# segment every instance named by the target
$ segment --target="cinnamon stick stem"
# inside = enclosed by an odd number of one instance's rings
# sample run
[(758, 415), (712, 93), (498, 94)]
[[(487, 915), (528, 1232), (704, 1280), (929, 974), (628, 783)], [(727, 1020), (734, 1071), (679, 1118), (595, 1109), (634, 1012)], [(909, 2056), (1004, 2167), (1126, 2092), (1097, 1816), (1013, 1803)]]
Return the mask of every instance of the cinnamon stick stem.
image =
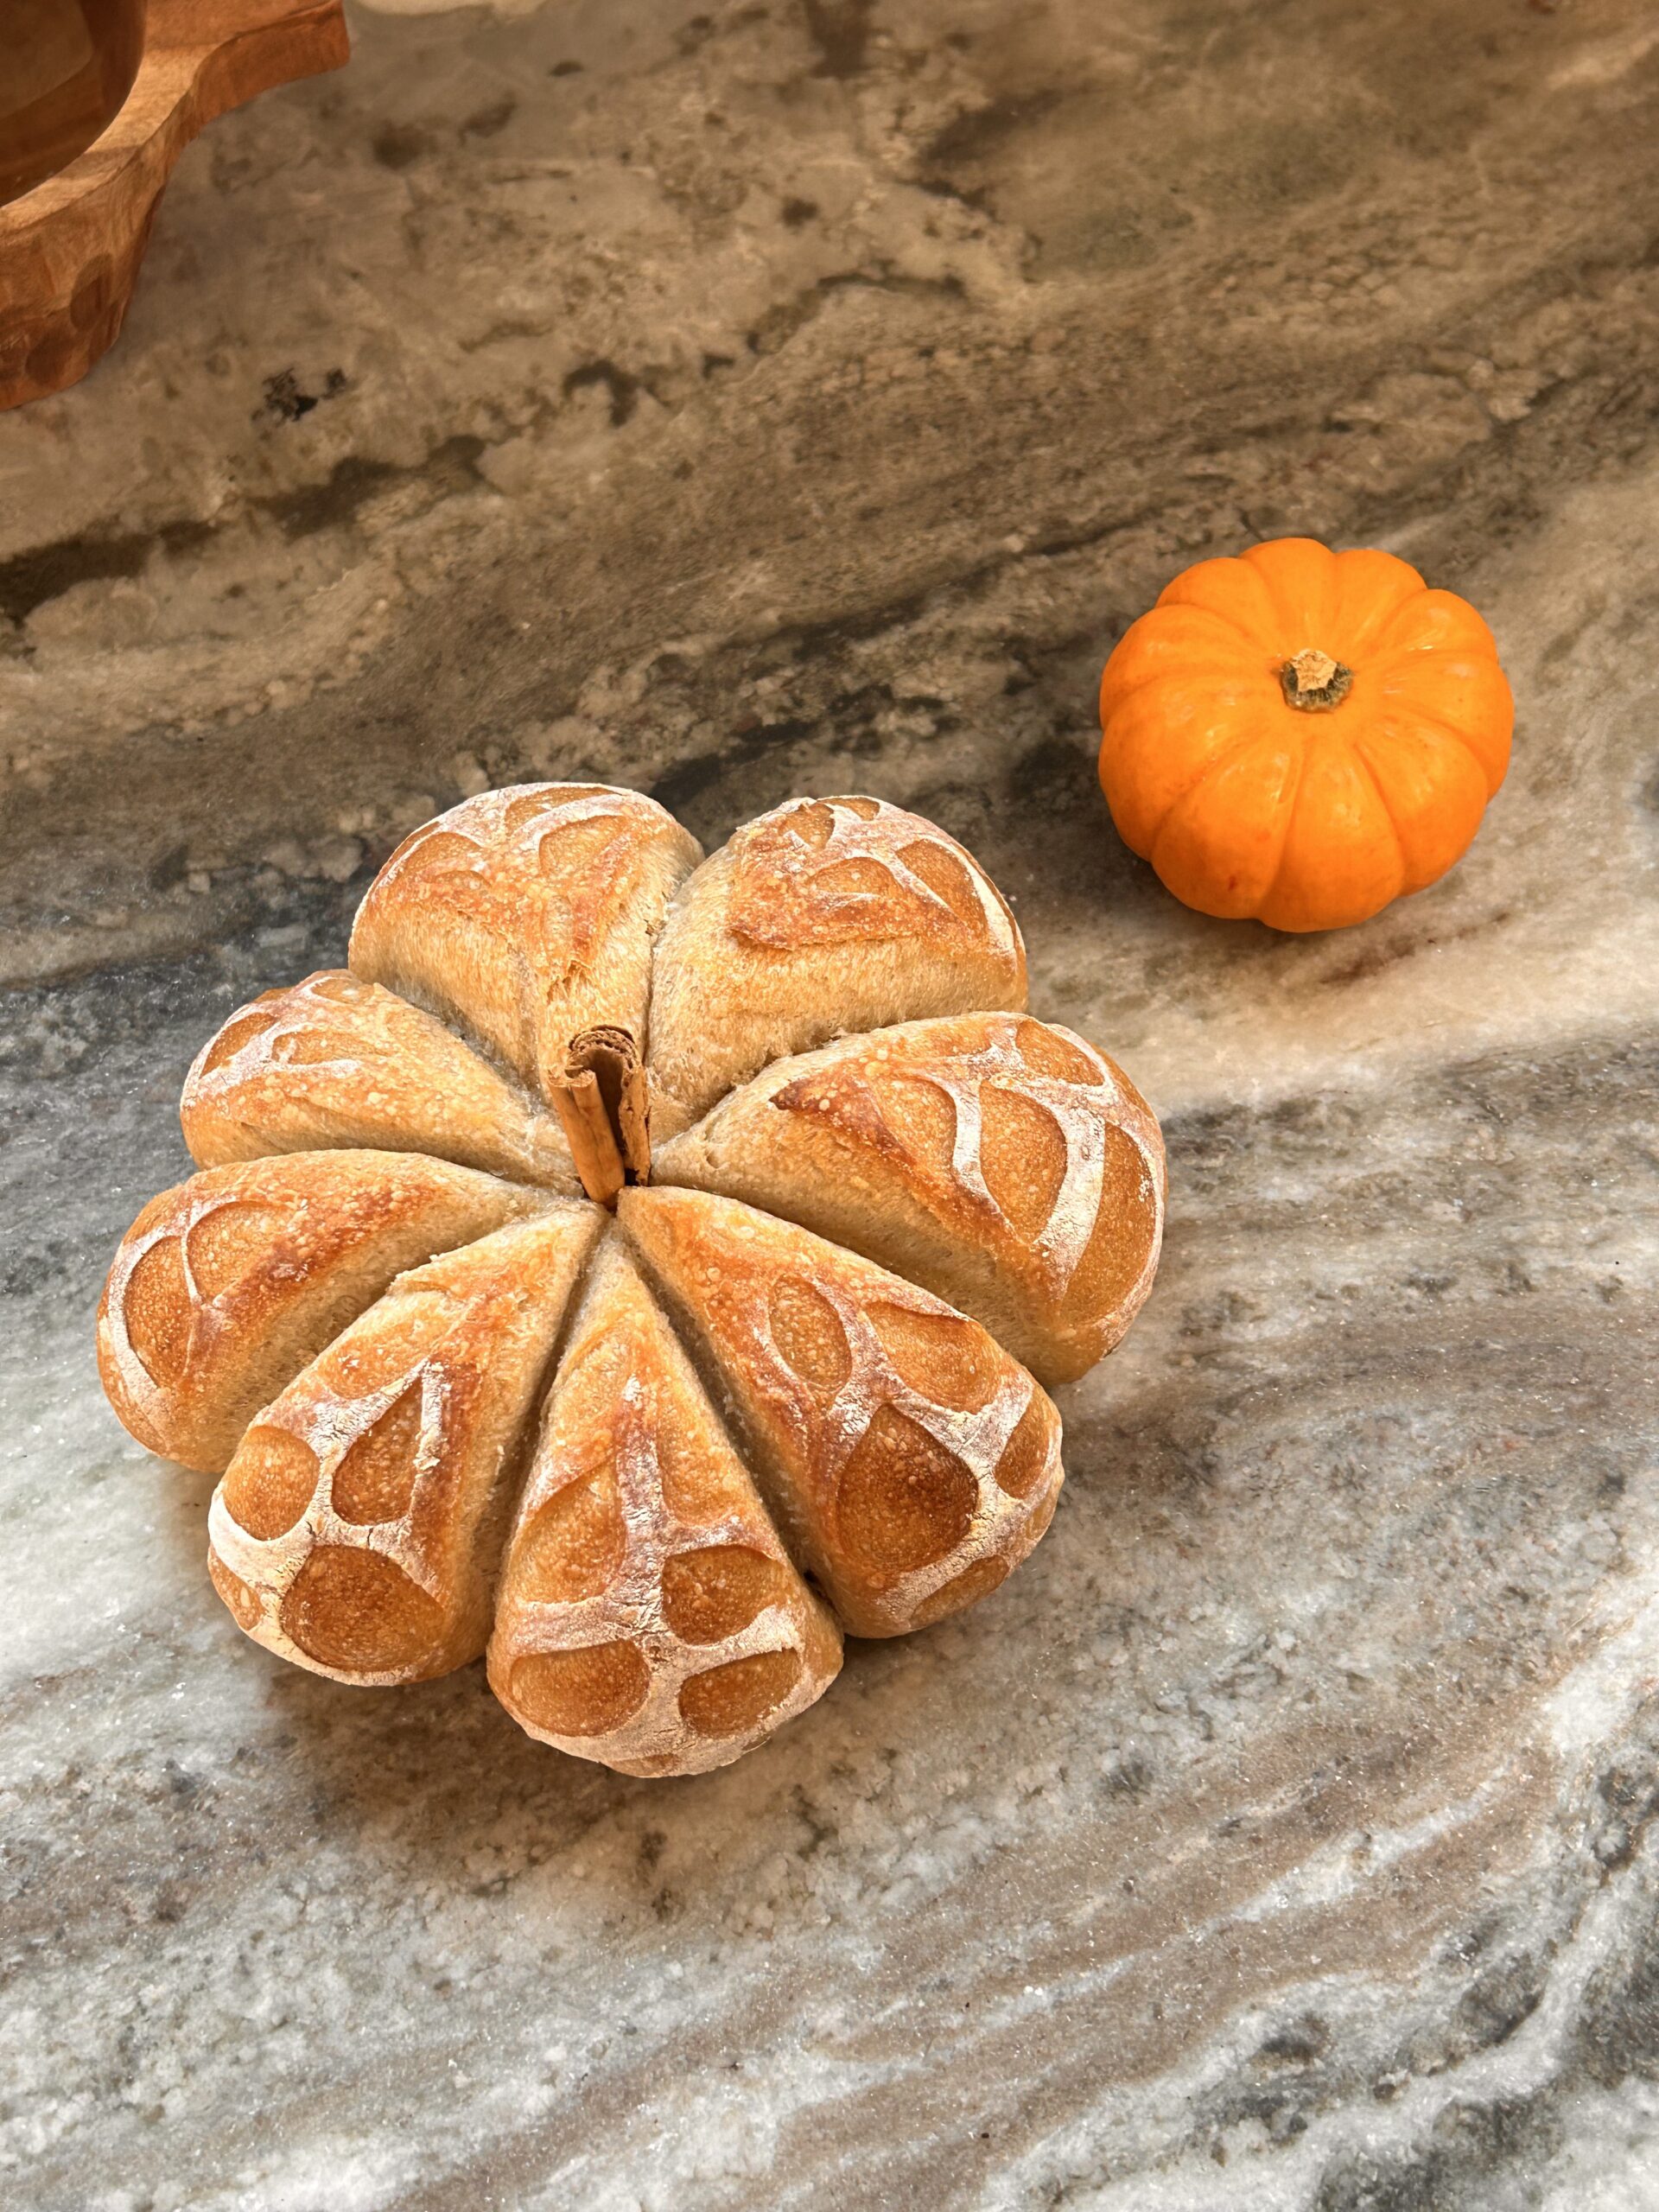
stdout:
[(584, 1188), (596, 1202), (611, 1208), (626, 1182), (647, 1182), (650, 1170), (649, 1084), (632, 1033), (618, 1026), (599, 1025), (571, 1039), (562, 1077), (551, 1084), (552, 1096)]
[(606, 1109), (596, 1076), (589, 1070), (569, 1073), (554, 1088), (554, 1101), (578, 1174), (589, 1198), (611, 1209), (626, 1181), (624, 1161)]

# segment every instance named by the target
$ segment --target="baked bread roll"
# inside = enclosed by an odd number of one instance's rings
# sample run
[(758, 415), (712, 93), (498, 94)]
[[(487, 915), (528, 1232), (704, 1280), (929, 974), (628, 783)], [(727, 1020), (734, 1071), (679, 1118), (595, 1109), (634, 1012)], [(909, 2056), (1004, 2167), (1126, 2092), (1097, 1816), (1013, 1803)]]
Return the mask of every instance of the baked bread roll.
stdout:
[(600, 786), (545, 784), (482, 792), (410, 835), (382, 869), (360, 906), (352, 934), (348, 966), (363, 980), (379, 982), (460, 1027), (547, 1097), (575, 1035), (602, 1024), (645, 1036), (653, 945), (674, 891), (702, 856), (696, 839), (644, 794)]
[(152, 1450), (202, 1472), (222, 1472), (252, 1415), (406, 1268), (483, 1236), (547, 1203), (543, 1194), (421, 1155), (329, 1149), (207, 1170), (149, 1202), (123, 1240), (101, 1299), (98, 1319), (99, 1370), (107, 1395), (125, 1427)]
[(264, 1408), (248, 1429), (215, 1492), (209, 1516), (210, 1573), (241, 1627), (276, 1654), (341, 1681), (381, 1685), (423, 1680), (478, 1658), (488, 1641), (496, 1570), (546, 1368), (573, 1284), (601, 1221), (592, 1206), (554, 1201), (537, 1218), (505, 1228), (404, 1274)]
[(729, 1763), (817, 1699), (840, 1669), (842, 1641), (833, 1616), (801, 1579), (686, 1355), (613, 1232), (595, 1261), (552, 1390), (497, 1599), (488, 1672), (497, 1695), (527, 1732), (560, 1748), (634, 1774), (690, 1773)]
[(772, 1513), (851, 1634), (875, 1637), (906, 1633), (996, 1587), (1048, 1526), (1062, 1481), (1059, 1418), (1043, 1390), (974, 1322), (894, 1275), (788, 1223), (706, 1193), (656, 1186), (624, 1192), (617, 1215), (677, 1319), (715, 1370)]
[(976, 1014), (849, 1037), (814, 1053), (777, 1062), (653, 1155), (654, 1181), (706, 1188), (768, 1209), (901, 1272), (976, 1318), (1048, 1384), (1083, 1374), (1120, 1339), (1149, 1292), (1160, 1247), (1165, 1190), (1164, 1150), (1154, 1118), (1122, 1071), (1071, 1033), (1018, 1015)]
[(657, 1136), (668, 1138), (770, 1062), (835, 1037), (918, 1017), (986, 1007), (1023, 1008), (1027, 1001), (1026, 950), (1008, 906), (969, 854), (934, 824), (885, 802), (857, 797), (792, 801), (741, 829), (681, 889), (658, 948), (646, 1064), (652, 1080)]
[(196, 1058), (187, 1078), (180, 1112), (185, 1140), (194, 1159), (204, 1167), (277, 1154), (352, 1145), (418, 1152), (578, 1196), (582, 1191), (560, 1124), (542, 1103), (489, 1065), (440, 1021), (386, 989), (341, 970), (326, 970), (283, 990), (270, 990), (232, 1014)]
[(1165, 1175), (1157, 1123), (1125, 1076), (1080, 1039), (1025, 1015), (1025, 953), (1007, 908), (968, 855), (925, 821), (870, 798), (798, 801), (741, 831), (710, 861), (655, 803), (630, 791), (551, 784), (482, 794), (415, 833), (371, 886), (352, 935), (351, 965), (264, 995), (225, 1023), (190, 1071), (181, 1117), (202, 1171), (146, 1208), (118, 1252), (99, 1317), (100, 1370), (116, 1413), (147, 1445), (223, 1477), (210, 1510), (210, 1573), (238, 1622), (268, 1650), (346, 1682), (392, 1687), (488, 1656), (490, 1684), (520, 1725), (545, 1742), (633, 1774), (691, 1774), (729, 1761), (807, 1710), (837, 1672), (842, 1637), (923, 1629), (993, 1591), (1047, 1528), (1062, 1482), (1059, 1418), (1040, 1384), (1076, 1375), (1117, 1340), (1147, 1292), (1160, 1246)]

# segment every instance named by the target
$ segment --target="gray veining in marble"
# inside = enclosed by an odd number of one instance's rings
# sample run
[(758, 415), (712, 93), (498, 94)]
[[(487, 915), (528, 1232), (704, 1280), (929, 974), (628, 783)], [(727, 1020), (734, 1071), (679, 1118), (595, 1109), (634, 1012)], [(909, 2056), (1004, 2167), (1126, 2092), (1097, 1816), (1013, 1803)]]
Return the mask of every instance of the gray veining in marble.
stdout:
[[(1659, 665), (1659, 28), (1635, 0), (1353, 9), (1338, 1), (553, 0), (538, 9), (356, 14), (351, 67), (218, 123), (180, 165), (124, 341), (83, 388), (0, 421), (0, 2202), (34, 2212), (863, 2212), (931, 2206), (1019, 2212), (1650, 2212), (1659, 2202), (1659, 1532), (1653, 1374), (1659, 1245), (1659, 798), (1654, 669)], [(937, 815), (1018, 900), (1038, 1005), (1123, 1058), (1166, 1120), (1173, 1178), (1166, 1262), (1125, 1347), (1064, 1398), (1071, 1481), (1052, 1535), (1007, 1589), (959, 1624), (854, 1654), (835, 1692), (762, 1754), (692, 1783), (629, 1783), (530, 1744), (467, 1673), (412, 1691), (357, 1694), (283, 1668), (236, 1636), (202, 1571), (207, 1482), (149, 1459), (116, 1427), (92, 1374), (90, 1311), (113, 1243), (141, 1202), (185, 1169), (174, 1103), (195, 1046), (240, 997), (339, 957), (354, 899), (402, 827), (474, 788), (556, 770), (652, 787), (707, 841), (793, 790), (870, 789)], [(1299, 942), (1185, 914), (1115, 842), (1092, 781), (1091, 686), (1109, 644), (1179, 565), (1290, 529), (1395, 549), (1489, 614), (1521, 706), (1515, 769), (1472, 853), (1445, 884), (1357, 931)]]

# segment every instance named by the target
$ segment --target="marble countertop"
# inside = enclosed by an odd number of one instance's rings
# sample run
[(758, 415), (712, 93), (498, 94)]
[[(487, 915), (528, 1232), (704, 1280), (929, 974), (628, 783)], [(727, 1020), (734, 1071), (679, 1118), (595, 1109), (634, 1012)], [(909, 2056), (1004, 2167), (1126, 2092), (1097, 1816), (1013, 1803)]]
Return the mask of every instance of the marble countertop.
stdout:
[[(870, 2212), (897, 2206), (1117, 2212), (1645, 2212), (1659, 2203), (1659, 1494), (1655, 1471), (1659, 621), (1659, 29), (1641, 0), (1478, 0), (1358, 10), (1342, 0), (517, 0), (499, 11), (355, 12), (351, 66), (216, 123), (178, 168), (121, 345), (81, 388), (0, 420), (0, 1167), (5, 1195), (0, 1447), (0, 2199), (31, 2212)], [(184, 1171), (175, 1095), (197, 1044), (240, 997), (339, 958), (354, 900), (401, 830), (467, 791), (551, 772), (643, 785), (709, 842), (791, 791), (867, 789), (931, 813), (974, 848), (1019, 905), (1037, 1006), (1120, 1056), (1160, 1111), (1171, 1147), (1171, 1230), (1159, 1286), (1126, 1346), (1063, 1398), (1070, 1484), (1033, 1563), (979, 1613), (904, 1643), (855, 1648), (837, 1690), (758, 1756), (696, 1782), (630, 1783), (530, 1743), (466, 1673), (415, 1690), (354, 1694), (279, 1666), (236, 1637), (202, 1571), (207, 1481), (153, 1460), (116, 1427), (93, 1374), (91, 1310), (115, 1240), (141, 1202)], [(1489, 615), (1520, 702), (1515, 768), (1471, 854), (1444, 884), (1352, 932), (1300, 941), (1185, 913), (1115, 841), (1093, 782), (1092, 684), (1109, 645), (1179, 566), (1287, 531), (1395, 549)]]

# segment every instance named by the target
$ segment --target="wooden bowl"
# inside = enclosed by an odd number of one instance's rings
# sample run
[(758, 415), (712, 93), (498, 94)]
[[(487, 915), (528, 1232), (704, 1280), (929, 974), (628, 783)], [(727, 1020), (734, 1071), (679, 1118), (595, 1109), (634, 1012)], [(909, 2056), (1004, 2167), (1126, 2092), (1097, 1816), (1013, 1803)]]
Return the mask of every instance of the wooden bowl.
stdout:
[(340, 66), (350, 53), (340, 0), (3, 0), (22, 65), (0, 75), (0, 410), (61, 390), (82, 378), (119, 334), (162, 191), (183, 147), (213, 117), (275, 86)]

